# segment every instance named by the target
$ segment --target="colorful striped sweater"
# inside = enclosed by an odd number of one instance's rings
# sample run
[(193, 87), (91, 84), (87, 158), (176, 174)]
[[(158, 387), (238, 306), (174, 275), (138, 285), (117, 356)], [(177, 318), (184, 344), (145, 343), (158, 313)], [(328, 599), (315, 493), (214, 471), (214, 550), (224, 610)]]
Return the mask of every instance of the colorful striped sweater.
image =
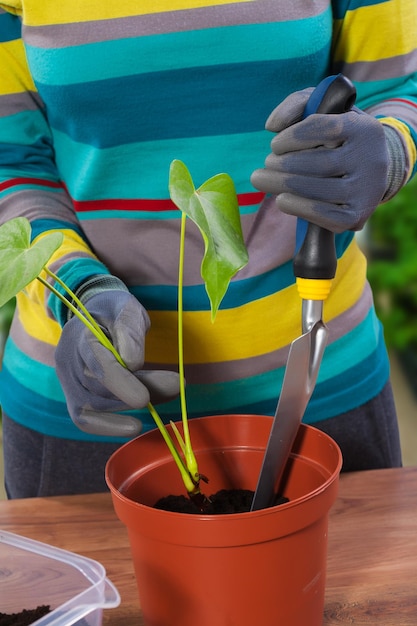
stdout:
[[(342, 71), (357, 84), (358, 106), (396, 126), (402, 133), (414, 165), (417, 127), (417, 4), (413, 0), (165, 0), (72, 1), (8, 0), (0, 3), (0, 220), (23, 214), (31, 220), (35, 237), (57, 228), (65, 233), (65, 242), (54, 258), (53, 267), (73, 288), (94, 274), (106, 272), (119, 276), (149, 311), (152, 323), (146, 346), (146, 367), (177, 368), (176, 314), (179, 214), (168, 198), (168, 169), (173, 158), (185, 161), (198, 185), (221, 170), (231, 174), (236, 186), (250, 262), (234, 279), (213, 326), (210, 320), (209, 305), (199, 273), (203, 244), (192, 224), (188, 227), (186, 247), (185, 304), (185, 351), (188, 405), (191, 416), (235, 411), (272, 414), (278, 398), (290, 342), (300, 334), (301, 306), (292, 271), (296, 221), (275, 209), (273, 198), (263, 197), (250, 184), (250, 173), (264, 163), (272, 136), (264, 130), (265, 120), (276, 105), (292, 91), (317, 84), (325, 75)], [(389, 365), (366, 274), (366, 263), (351, 232), (337, 236), (338, 272), (324, 313), (331, 335), (315, 391), (304, 419), (310, 423), (337, 415), (369, 400), (381, 390), (389, 375)], [(5, 412), (20, 423), (47, 434), (76, 439), (95, 439), (77, 430), (68, 416), (64, 396), (54, 371), (54, 351), (62, 326), (53, 316), (54, 306), (37, 280), (18, 299), (17, 310), (6, 349), (0, 380), (0, 400)], [(163, 419), (177, 418), (179, 407), (176, 401), (160, 406)], [(152, 419), (144, 411), (138, 412), (147, 429), (153, 427)]]

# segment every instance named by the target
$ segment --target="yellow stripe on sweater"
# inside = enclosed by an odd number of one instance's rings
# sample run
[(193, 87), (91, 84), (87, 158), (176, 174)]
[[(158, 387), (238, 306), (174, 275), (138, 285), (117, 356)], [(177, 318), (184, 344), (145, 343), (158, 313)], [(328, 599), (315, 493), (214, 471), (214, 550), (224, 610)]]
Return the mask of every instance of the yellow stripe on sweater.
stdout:
[(19, 293), (16, 298), (19, 315), (19, 319), (27, 334), (34, 338), (51, 345), (55, 346), (58, 342), (61, 332), (61, 328), (58, 322), (47, 316), (45, 312), (45, 303), (40, 299), (43, 293), (45, 293), (45, 289), (37, 280), (33, 282), (38, 283), (41, 288), (37, 287), (38, 298), (36, 302), (30, 297), (26, 291)]
[[(404, 55), (414, 50), (416, 45), (415, 36), (415, 22), (417, 18), (417, 4), (415, 0), (393, 0), (389, 2), (384, 2), (363, 7), (347, 12), (343, 22), (343, 28), (340, 39), (336, 43), (334, 60), (350, 63), (370, 61), (377, 61), (386, 58)], [(392, 23), (397, 23), (401, 20), (401, 28), (399, 23), (396, 32), (402, 34), (392, 39)], [(376, 36), (370, 36), (370, 32), (377, 30)], [(340, 20), (336, 27), (336, 31), (341, 25)], [(389, 37), (389, 45), (385, 44)], [(355, 36), (350, 35), (354, 32)]]
[[(301, 303), (296, 286), (293, 285), (277, 293), (237, 308), (220, 310), (213, 325), (208, 312), (185, 312), (184, 317), (185, 363), (207, 363), (249, 358), (268, 353), (284, 347), (301, 334)], [(327, 322), (341, 314), (355, 304), (362, 294), (366, 278), (366, 260), (354, 240), (340, 260), (330, 295), (324, 306), (324, 317)], [(42, 284), (34, 280), (28, 287), (25, 293), (18, 296), (21, 323), (28, 335), (56, 346), (60, 334), (60, 326), (45, 313), (45, 300), (48, 296)], [(177, 338), (177, 313), (169, 311), (149, 311), (152, 324), (146, 340), (146, 361), (176, 365), (178, 361)], [(68, 238), (59, 252), (66, 254), (74, 249), (76, 242)]]
[[(47, 314), (46, 305), (50, 293), (41, 282), (36, 279), (26, 287), (23, 293), (17, 295), (17, 301), (19, 312), (19, 318), (22, 325), (27, 334), (34, 338), (56, 346), (60, 336), (61, 328), (59, 324)], [(50, 267), (57, 261), (62, 261), (65, 256), (75, 252), (80, 256), (95, 258), (82, 238), (73, 231), (69, 229), (60, 231), (64, 234), (64, 241), (60, 247), (51, 258), (47, 266)], [(36, 240), (40, 240), (51, 231), (47, 231), (39, 236)], [(42, 276), (46, 279), (46, 273)]]
[(26, 54), (21, 40), (16, 40), (0, 44), (0, 67), (9, 67), (7, 72), (2, 72), (0, 83), (0, 95), (5, 95), (9, 94), (22, 93), (28, 91), (36, 91), (33, 81), (27, 70)]
[(22, 12), (22, 0), (11, 0), (4, 2), (0, 2), (0, 8), (1, 8), (11, 13), (20, 15)]
[[(79, 2), (69, 1), (44, 2), (36, 0), (25, 0), (24, 21), (26, 25), (34, 26), (94, 21), (127, 17), (135, 15), (143, 15), (192, 9), (231, 4), (238, 4), (252, 2), (255, 0), (204, 0), (145, 0), (141, 2), (137, 0), (125, 0), (121, 2), (104, 2), (100, 0), (83, 0)], [(1, 8), (22, 14), (22, 1), (11, 1), (0, 4)]]
[[(184, 316), (184, 343), (185, 361), (190, 364), (225, 361), (250, 358), (271, 352), (284, 347), (301, 334), (301, 302), (295, 284), (277, 293), (237, 308), (220, 310), (217, 315), (215, 322), (211, 324), (209, 312), (187, 312)], [(339, 262), (331, 293), (324, 307), (325, 320), (328, 321), (338, 316), (356, 303), (363, 292), (366, 278), (366, 260), (354, 240)], [(175, 312), (154, 311), (150, 313), (152, 325), (146, 341), (146, 361), (176, 364), (178, 360), (176, 337), (177, 316)], [(343, 276), (343, 293), (340, 286)]]

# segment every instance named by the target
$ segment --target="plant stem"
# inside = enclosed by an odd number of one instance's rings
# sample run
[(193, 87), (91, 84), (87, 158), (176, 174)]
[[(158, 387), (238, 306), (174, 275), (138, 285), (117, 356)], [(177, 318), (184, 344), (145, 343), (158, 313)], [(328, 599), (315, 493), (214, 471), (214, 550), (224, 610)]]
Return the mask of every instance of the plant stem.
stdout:
[[(80, 301), (71, 290), (60, 281), (56, 281), (61, 284), (77, 305), (77, 307), (73, 305), (71, 301), (62, 294), (52, 285), (42, 277), (38, 275), (37, 279), (67, 306), (87, 327), (91, 331), (101, 344), (110, 350), (120, 364), (126, 367), (121, 357), (111, 342), (97, 323), (90, 321), (91, 315), (86, 316), (79, 308), (86, 310)], [(57, 278), (54, 273), (49, 270), (46, 270), (47, 274), (55, 280)]]
[(85, 316), (99, 332), (103, 331), (99, 325), (82, 302), (70, 288), (53, 272), (45, 265), (44, 270), (48, 276), (49, 276), (63, 288), (77, 305), (77, 308), (80, 309)]
[(186, 220), (186, 214), (182, 211), (181, 224), (180, 243), (178, 281), (178, 342), (179, 364), (180, 390), (180, 399), (185, 451), (184, 453), (187, 467), (195, 484), (198, 484), (199, 478), (198, 465), (192, 448), (188, 424), (185, 389), (184, 347), (183, 334), (183, 285), (184, 263), (185, 234)]
[(196, 486), (193, 481), (189, 471), (184, 463), (175, 446), (167, 430), (165, 425), (160, 417), (151, 403), (150, 402), (147, 406), (159, 430), (163, 437), (165, 442), (169, 449), (180, 472), (186, 489), (188, 493), (192, 493), (196, 491)]
[[(71, 310), (73, 314), (79, 318), (94, 335), (101, 344), (109, 350), (123, 367), (127, 367), (122, 358), (102, 329), (77, 296), (57, 275), (46, 267), (44, 267), (46, 274), (59, 284), (68, 294), (76, 306), (50, 283), (42, 277), (38, 275), (37, 279), (67, 306)], [(153, 405), (149, 402), (147, 407), (172, 455), (180, 473), (188, 493), (196, 493), (196, 486), (190, 473), (179, 454), (164, 423)]]

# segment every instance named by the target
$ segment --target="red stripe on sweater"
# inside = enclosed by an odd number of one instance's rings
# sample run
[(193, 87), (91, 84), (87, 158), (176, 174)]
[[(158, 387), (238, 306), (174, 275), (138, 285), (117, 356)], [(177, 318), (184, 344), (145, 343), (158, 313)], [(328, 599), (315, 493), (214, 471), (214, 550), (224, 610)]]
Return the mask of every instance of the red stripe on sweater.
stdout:
[(30, 184), (35, 185), (44, 186), (54, 188), (62, 188), (62, 184), (59, 182), (42, 179), (38, 178), (24, 177), (18, 177), (0, 183), (0, 191), (17, 186)]
[[(80, 212), (110, 210), (139, 211), (148, 212), (159, 212), (177, 210), (176, 205), (169, 199), (107, 199), (84, 201), (78, 201), (73, 199), (72, 201), (76, 211)], [(258, 192), (243, 194), (238, 195), (239, 206), (248, 206), (258, 204), (263, 200), (265, 194)]]
[(417, 103), (415, 103), (410, 100), (402, 98), (390, 98), (389, 101), (398, 102), (400, 102), (406, 104), (415, 108), (417, 108)]

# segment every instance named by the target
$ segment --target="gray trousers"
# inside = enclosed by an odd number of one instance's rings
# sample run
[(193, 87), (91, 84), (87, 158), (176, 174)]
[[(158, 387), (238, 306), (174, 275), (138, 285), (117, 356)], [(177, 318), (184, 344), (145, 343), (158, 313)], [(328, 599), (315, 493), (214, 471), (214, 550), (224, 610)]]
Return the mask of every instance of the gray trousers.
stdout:
[[(3, 415), (3, 437), (6, 492), (9, 498), (43, 497), (45, 496), (102, 492), (107, 490), (104, 478), (104, 470), (107, 460), (120, 444), (67, 440), (44, 435), (16, 423), (6, 415)], [(391, 385), (388, 383), (377, 397), (360, 407), (339, 416), (313, 424), (334, 438), (341, 448), (344, 460), (342, 471), (351, 471), (401, 466), (401, 454), (397, 420)]]

